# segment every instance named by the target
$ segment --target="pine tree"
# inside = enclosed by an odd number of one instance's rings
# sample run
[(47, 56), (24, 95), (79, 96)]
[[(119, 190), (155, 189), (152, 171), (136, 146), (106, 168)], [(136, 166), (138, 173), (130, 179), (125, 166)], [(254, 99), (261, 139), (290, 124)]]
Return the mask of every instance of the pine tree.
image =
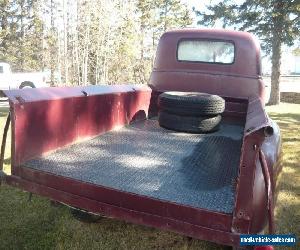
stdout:
[(217, 20), (222, 20), (224, 24), (224, 27), (231, 26), (235, 27), (236, 29), (248, 31), (256, 34), (262, 39), (263, 43), (262, 45), (266, 52), (271, 54), (272, 68), (271, 83), (271, 95), (269, 104), (278, 104), (280, 101), (279, 82), (280, 78), (281, 48), (283, 44), (292, 45), (296, 38), (300, 36), (300, 0), (245, 0), (240, 3), (232, 0), (228, 0), (207, 6), (207, 11), (195, 11), (200, 19), (198, 23), (206, 25), (214, 25)]
[(13, 70), (40, 70), (42, 67), (42, 41), (41, 41), (43, 25), (40, 16), (40, 1), (36, 0), (35, 1), (29, 0), (5, 0), (0, 2), (1, 18), (0, 43), (1, 43), (0, 50), (0, 60), (8, 62), (12, 65)]
[[(139, 16), (140, 28), (140, 53), (141, 51), (140, 60), (140, 64), (135, 68), (136, 74), (142, 83), (147, 82), (150, 75), (151, 70), (156, 48), (159, 39), (162, 34), (167, 31), (173, 29), (180, 28), (184, 28), (190, 25), (192, 22), (191, 14), (189, 10), (187, 5), (180, 0), (156, 0), (152, 1), (148, 0), (138, 0), (137, 3), (137, 12)], [(148, 42), (152, 40), (152, 43)]]
[(183, 4), (181, 0), (156, 0), (155, 5), (159, 12), (159, 17), (157, 21), (157, 27), (159, 31), (165, 32), (170, 29), (177, 28), (183, 28), (191, 24), (192, 20), (189, 12), (190, 12), (186, 4)]
[(8, 62), (12, 64), (12, 68), (15, 69), (17, 68), (17, 65), (16, 65), (18, 61), (16, 55), (17, 42), (18, 38), (16, 34), (18, 26), (17, 25), (16, 19), (17, 11), (14, 7), (15, 2), (13, 1), (7, 0), (3, 0), (1, 1), (0, 2), (0, 14), (1, 12), (0, 19), (0, 61), (3, 61)]
[(159, 14), (156, 23), (156, 31), (154, 37), (156, 41), (162, 34), (168, 30), (176, 28), (184, 28), (192, 24), (192, 20), (190, 11), (189, 10), (187, 5), (185, 4), (180, 0), (155, 0), (155, 7)]

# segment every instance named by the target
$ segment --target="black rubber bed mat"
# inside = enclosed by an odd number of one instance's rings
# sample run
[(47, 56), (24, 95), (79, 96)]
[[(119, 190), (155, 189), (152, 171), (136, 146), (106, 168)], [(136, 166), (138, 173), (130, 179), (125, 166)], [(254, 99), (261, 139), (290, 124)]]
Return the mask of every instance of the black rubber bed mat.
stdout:
[(120, 129), (108, 132), (93, 139), (70, 145), (44, 156), (28, 161), (24, 166), (90, 183), (163, 200), (194, 207), (227, 213), (231, 213), (234, 207), (235, 187), (235, 181), (237, 177), (243, 136), (243, 126), (233, 125), (222, 123), (220, 131), (209, 134), (191, 134), (175, 132), (159, 127), (157, 120), (150, 119), (127, 126)]

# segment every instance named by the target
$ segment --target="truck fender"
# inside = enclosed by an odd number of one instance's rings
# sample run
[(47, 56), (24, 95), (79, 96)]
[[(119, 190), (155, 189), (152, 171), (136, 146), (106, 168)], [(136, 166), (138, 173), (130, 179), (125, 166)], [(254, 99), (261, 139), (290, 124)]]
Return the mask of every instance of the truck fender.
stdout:
[[(277, 202), (275, 192), (277, 176), (278, 176), (280, 172), (282, 167), (281, 162), (282, 162), (281, 143), (281, 137), (279, 127), (275, 122), (270, 119), (272, 125), (273, 131), (273, 135), (266, 137), (264, 141), (261, 146), (262, 153), (264, 154), (268, 169), (270, 175), (271, 187), (273, 194), (273, 203)], [(251, 230), (252, 233), (257, 233), (262, 231), (267, 222), (268, 203), (267, 200), (268, 198), (265, 192), (265, 182), (260, 162), (257, 158), (254, 183), (253, 188), (253, 205), (254, 209), (253, 214), (253, 218)]]

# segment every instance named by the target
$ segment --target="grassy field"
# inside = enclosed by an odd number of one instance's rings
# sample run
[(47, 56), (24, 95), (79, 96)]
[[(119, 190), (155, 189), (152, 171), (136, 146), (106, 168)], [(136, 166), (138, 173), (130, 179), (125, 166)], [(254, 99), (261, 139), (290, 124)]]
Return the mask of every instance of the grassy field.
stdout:
[[(134, 225), (116, 220), (104, 218), (97, 223), (88, 224), (77, 221), (71, 216), (67, 207), (53, 207), (47, 199), (34, 195), (31, 202), (28, 201), (28, 193), (3, 185), (0, 189), (0, 249), (205, 249), (224, 249), (217, 245), (198, 240), (193, 240), (177, 234), (146, 227)], [(284, 167), (280, 179), (277, 206), (275, 212), (278, 233), (291, 233), (300, 234), (300, 183), (300, 105), (292, 104), (280, 104), (282, 105), (267, 108), (270, 115), (280, 125), (283, 137)], [(7, 110), (0, 107), (0, 131), (3, 130)], [(5, 171), (10, 172), (10, 154), (6, 152)]]

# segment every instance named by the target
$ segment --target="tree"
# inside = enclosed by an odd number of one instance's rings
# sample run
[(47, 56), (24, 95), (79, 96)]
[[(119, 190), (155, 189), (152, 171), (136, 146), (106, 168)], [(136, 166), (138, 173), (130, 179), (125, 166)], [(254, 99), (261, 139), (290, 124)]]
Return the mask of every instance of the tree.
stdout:
[(4, 60), (11, 64), (14, 70), (49, 70), (52, 87), (57, 79), (61, 79), (63, 85), (78, 85), (107, 83), (111, 84), (129, 82), (147, 83), (151, 70), (157, 42), (161, 34), (170, 29), (184, 27), (192, 23), (189, 10), (182, 0), (113, 0), (109, 1), (97, 0), (0, 0), (0, 60)]
[(160, 37), (162, 33), (166, 32), (168, 30), (176, 28), (183, 28), (188, 26), (192, 24), (192, 19), (190, 13), (190, 11), (185, 3), (184, 5), (181, 0), (155, 0), (154, 3), (155, 3), (155, 7), (159, 13), (156, 24), (156, 38)]
[(169, 30), (177, 28), (183, 28), (188, 26), (192, 23), (191, 12), (187, 5), (180, 0), (138, 0), (136, 6), (136, 11), (139, 18), (139, 22), (140, 32), (139, 36), (140, 42), (140, 57), (139, 64), (134, 68), (136, 79), (140, 82), (145, 83), (148, 81), (151, 71), (153, 65), (153, 61), (158, 40), (163, 33)]
[(58, 31), (55, 20), (57, 19), (58, 13), (58, 0), (44, 0), (44, 4), (42, 6), (42, 13), (45, 18), (46, 19), (51, 21), (47, 25), (45, 21), (43, 24), (43, 45), (42, 43), (43, 49), (43, 69), (48, 68), (50, 69), (50, 85), (54, 87), (56, 79), (55, 78), (55, 74), (57, 77), (58, 52), (57, 54), (58, 48)]
[(12, 51), (13, 47), (11, 45), (11, 41), (15, 40), (16, 38), (14, 34), (14, 32), (16, 28), (16, 23), (12, 23), (11, 16), (15, 16), (16, 12), (17, 11), (13, 9), (13, 4), (12, 2), (7, 0), (2, 0), (4, 1), (0, 1), (0, 14), (1, 12), (0, 19), (0, 61), (14, 61), (14, 53), (9, 53), (8, 55), (7, 51)]
[(241, 1), (228, 0), (209, 5), (205, 11), (194, 10), (199, 18), (198, 24), (210, 25), (214, 25), (217, 20), (222, 20), (224, 27), (231, 26), (237, 29), (251, 32), (257, 35), (262, 41), (262, 47), (267, 53), (271, 53), (272, 68), (271, 81), (271, 95), (269, 104), (274, 105), (279, 104), (280, 100), (280, 92), (279, 88), (280, 76), (281, 54), (281, 48), (283, 44), (292, 45), (296, 38), (300, 36), (300, 0), (245, 0)]
[(40, 70), (42, 67), (41, 60), (42, 62), (42, 44), (41, 39), (43, 31), (42, 30), (42, 21), (40, 17), (40, 1), (36, 0), (35, 1), (29, 0), (1, 0), (0, 3), (0, 60), (3, 61), (9, 62), (14, 70)]
[(158, 27), (160, 27), (163, 31), (164, 32), (171, 28), (174, 28), (185, 27), (191, 24), (192, 22), (191, 15), (190, 17), (190, 12), (186, 4), (183, 4), (181, 0), (156, 0), (155, 2), (156, 8), (160, 11), (160, 15), (158, 19)]

